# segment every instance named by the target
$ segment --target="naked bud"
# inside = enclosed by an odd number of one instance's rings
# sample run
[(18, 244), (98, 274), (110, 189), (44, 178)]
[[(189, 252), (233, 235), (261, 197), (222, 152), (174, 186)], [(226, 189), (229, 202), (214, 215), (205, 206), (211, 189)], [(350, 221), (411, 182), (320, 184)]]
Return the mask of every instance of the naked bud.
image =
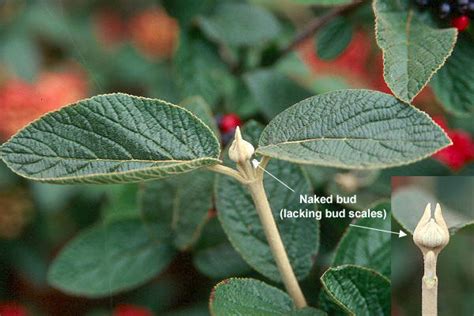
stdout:
[(229, 149), (229, 156), (231, 160), (237, 163), (243, 163), (250, 160), (255, 151), (255, 150), (252, 144), (244, 140), (243, 139), (239, 127), (236, 127), (234, 139)]
[(415, 244), (425, 253), (431, 250), (438, 253), (449, 243), (449, 232), (445, 221), (442, 215), (441, 208), (439, 204), (436, 205), (434, 219), (431, 215), (431, 205), (428, 203), (422, 216), (414, 232), (413, 237)]

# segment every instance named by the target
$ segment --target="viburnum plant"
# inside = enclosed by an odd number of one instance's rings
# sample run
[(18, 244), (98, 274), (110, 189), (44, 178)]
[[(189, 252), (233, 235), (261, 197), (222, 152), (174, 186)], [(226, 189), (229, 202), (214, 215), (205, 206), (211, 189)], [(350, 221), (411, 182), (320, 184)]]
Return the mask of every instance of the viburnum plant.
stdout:
[[(93, 298), (109, 296), (136, 288), (160, 274), (179, 253), (200, 246), (193, 259), (196, 267), (207, 276), (223, 279), (210, 294), (210, 310), (213, 315), (319, 315), (341, 313), (360, 315), (388, 315), (390, 311), (390, 237), (377, 232), (348, 229), (340, 241), (331, 262), (315, 262), (320, 242), (320, 223), (314, 219), (277, 219), (281, 209), (315, 209), (314, 205), (300, 204), (299, 194), (312, 194), (319, 175), (338, 168), (352, 171), (336, 174), (328, 192), (358, 192), (359, 202), (365, 198), (373, 203), (371, 187), (386, 193), (390, 173), (444, 173), (450, 172), (427, 158), (451, 144), (450, 138), (428, 115), (410, 104), (428, 82), (446, 111), (460, 116), (472, 114), (474, 96), (473, 41), (469, 30), (461, 34), (417, 10), (409, 0), (374, 0), (375, 36), (384, 56), (384, 78), (393, 95), (365, 89), (343, 89), (314, 96), (282, 70), (280, 62), (302, 43), (316, 34), (318, 56), (325, 59), (335, 58), (346, 48), (357, 25), (353, 19), (367, 3), (342, 0), (294, 0), (307, 4), (335, 6), (318, 16), (288, 42), (280, 43), (284, 27), (269, 11), (245, 2), (162, 1), (164, 9), (178, 21), (180, 31), (178, 44), (177, 26), (166, 17), (174, 33), (167, 35), (165, 54), (156, 54), (154, 31), (140, 32), (147, 26), (148, 16), (137, 18), (133, 33), (135, 46), (151, 60), (173, 57), (173, 74), (167, 71), (164, 80), (146, 64), (124, 62), (109, 72), (131, 85), (146, 79), (151, 96), (177, 89), (176, 103), (118, 93), (100, 95), (68, 105), (31, 123), (1, 146), (0, 157), (11, 170), (28, 180), (58, 184), (117, 184), (140, 183), (139, 193), (118, 187), (115, 196), (123, 205), (105, 210), (103, 220), (78, 235), (65, 246), (49, 268), (48, 279), (50, 285), (68, 294)], [(314, 299), (314, 293), (299, 284), (315, 270), (322, 273), (319, 301)], [(222, 102), (226, 111), (270, 122), (265, 126), (250, 119), (241, 128), (240, 116), (230, 114), (221, 117), (217, 127), (212, 112)], [(390, 229), (390, 222), (360, 217), (358, 224)], [(226, 278), (230, 275), (242, 275), (252, 269), (261, 274), (266, 282), (251, 278)], [(227, 235), (217, 241), (208, 239), (207, 229)], [(100, 61), (90, 58), (97, 71), (107, 73)], [(382, 202), (373, 208), (390, 210), (390, 206)], [(384, 183), (372, 181), (379, 172)], [(149, 16), (164, 18), (163, 10)], [(139, 206), (129, 203), (136, 195)], [(122, 212), (125, 207), (139, 212)], [(169, 69), (165, 61), (159, 70)], [(468, 154), (462, 163), (473, 158)]]
[[(160, 100), (136, 97), (120, 93), (96, 96), (47, 114), (23, 129), (1, 147), (1, 158), (13, 171), (30, 180), (61, 184), (82, 183), (101, 184), (132, 183), (169, 178), (167, 185), (159, 181), (147, 184), (142, 196), (143, 220), (134, 218), (97, 226), (83, 233), (68, 245), (53, 263), (49, 275), (49, 283), (65, 292), (92, 297), (107, 295), (135, 287), (159, 273), (173, 257), (172, 243), (166, 241), (175, 233), (174, 245), (184, 250), (193, 240), (198, 218), (189, 212), (212, 199), (213, 173), (220, 174), (215, 184), (215, 197), (220, 221), (231, 243), (249, 265), (270, 279), (284, 284), (287, 294), (267, 284), (251, 279), (231, 279), (218, 285), (211, 296), (210, 309), (216, 315), (251, 313), (256, 314), (266, 310), (283, 313), (308, 307), (298, 281), (309, 273), (318, 246), (319, 230), (316, 220), (283, 221), (277, 226), (274, 217), (281, 208), (299, 208), (299, 194), (311, 194), (310, 184), (297, 164), (308, 164), (356, 169), (381, 168), (406, 164), (426, 157), (451, 143), (449, 138), (426, 114), (390, 95), (370, 90), (341, 90), (312, 97), (298, 103), (278, 115), (263, 129), (254, 122), (243, 127), (243, 137), (238, 128), (228, 152), (230, 160), (226, 162), (208, 110), (202, 102), (187, 102), (186, 108)], [(327, 271), (321, 279), (330, 296), (350, 311), (358, 311), (363, 307), (356, 305), (339, 281), (347, 279), (363, 286), (378, 286), (377, 292), (366, 292), (359, 295), (375, 295), (376, 305), (365, 307), (389, 313), (389, 281), (379, 273), (354, 266), (342, 266)], [(264, 176), (264, 168), (291, 185), (297, 193), (289, 191), (279, 183)], [(164, 215), (153, 210), (179, 207), (179, 215), (174, 214), (170, 224)], [(163, 194), (164, 189), (175, 193), (175, 201)], [(306, 309), (309, 314), (319, 314), (317, 309)], [(182, 180), (172, 181), (173, 175)], [(193, 172), (190, 176), (178, 175)]]

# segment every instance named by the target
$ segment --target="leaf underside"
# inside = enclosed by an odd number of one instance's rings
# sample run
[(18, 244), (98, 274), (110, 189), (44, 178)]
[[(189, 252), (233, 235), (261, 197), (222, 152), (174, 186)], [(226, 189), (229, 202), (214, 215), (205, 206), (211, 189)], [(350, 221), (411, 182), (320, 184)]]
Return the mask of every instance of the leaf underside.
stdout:
[(279, 289), (257, 280), (244, 278), (240, 279), (232, 278), (223, 281), (216, 285), (211, 294), (209, 307), (212, 315), (217, 316), (237, 315), (256, 316), (287, 316), (291, 315), (310, 316), (323, 316), (327, 314), (315, 308), (308, 307), (303, 309), (296, 309), (291, 298), (284, 292)]
[(413, 107), (398, 100), (392, 96), (379, 92), (367, 90), (340, 90), (312, 97), (298, 103), (275, 117), (262, 133), (257, 150), (259, 154), (297, 163), (346, 168), (383, 168), (411, 163), (431, 155), (450, 144), (450, 140), (439, 126), (432, 121), (429, 116)]
[(200, 120), (183, 108), (162, 101), (137, 97), (119, 93), (93, 97), (50, 113), (27, 126), (1, 147), (1, 156), (10, 168), (23, 177), (44, 182), (59, 183), (124, 183), (163, 178), (170, 175), (189, 171), (205, 166), (218, 163), (220, 148), (218, 141), (209, 128)]
[(377, 315), (390, 315), (390, 281), (386, 278), (372, 270), (356, 266), (346, 265), (328, 269), (321, 278), (324, 289), (333, 301), (352, 315), (364, 316)]
[(450, 55), (456, 42), (457, 32), (455, 28), (441, 29), (432, 27), (419, 20), (414, 11), (410, 9), (408, 0), (375, 0), (373, 6), (376, 19), (376, 38), (378, 45), (383, 50), (384, 66), (384, 77), (387, 84), (394, 94), (401, 100), (410, 103), (429, 81), (432, 76), (445, 62)]

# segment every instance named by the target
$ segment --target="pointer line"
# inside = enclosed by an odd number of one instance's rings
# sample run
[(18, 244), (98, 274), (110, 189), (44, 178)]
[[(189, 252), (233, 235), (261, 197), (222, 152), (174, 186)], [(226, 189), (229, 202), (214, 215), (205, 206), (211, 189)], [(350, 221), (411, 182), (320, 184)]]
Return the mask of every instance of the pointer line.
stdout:
[(261, 169), (266, 173), (272, 177), (283, 185), (287, 188), (293, 192), (295, 192), (295, 190), (294, 190), (282, 181), (259, 165), (260, 162), (258, 160), (254, 159), (253, 161), (252, 159), (252, 166), (253, 164), (254, 168), (258, 168), (257, 167)]
[(367, 229), (377, 231), (389, 233), (399, 235), (399, 238), (406, 236), (406, 233), (401, 230), (399, 232), (395, 232), (387, 230), (378, 229), (370, 227), (356, 225), (354, 224), (348, 224), (355, 227)]

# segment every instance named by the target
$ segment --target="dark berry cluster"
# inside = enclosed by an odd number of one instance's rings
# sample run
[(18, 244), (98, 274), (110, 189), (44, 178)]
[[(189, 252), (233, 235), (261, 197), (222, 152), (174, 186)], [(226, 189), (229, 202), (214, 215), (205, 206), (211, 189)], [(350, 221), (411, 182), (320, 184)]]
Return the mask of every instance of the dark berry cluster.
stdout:
[(414, 0), (417, 6), (421, 9), (431, 9), (438, 15), (440, 19), (450, 21), (451, 25), (456, 28), (460, 31), (464, 31), (469, 27), (470, 19), (474, 18), (474, 0)]

